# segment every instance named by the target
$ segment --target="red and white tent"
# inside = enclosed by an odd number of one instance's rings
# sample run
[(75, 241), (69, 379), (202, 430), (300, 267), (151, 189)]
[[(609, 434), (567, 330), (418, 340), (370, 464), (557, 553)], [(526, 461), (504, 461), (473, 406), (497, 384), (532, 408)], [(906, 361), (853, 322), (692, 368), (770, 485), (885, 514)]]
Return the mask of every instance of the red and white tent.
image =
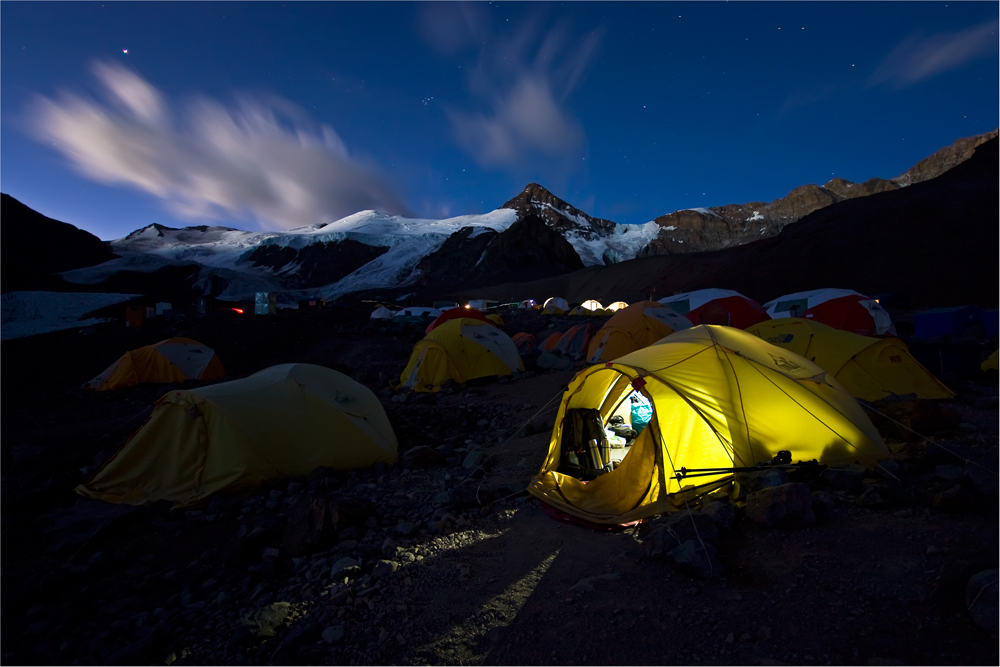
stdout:
[(720, 289), (703, 289), (687, 293), (679, 294), (663, 298), (659, 302), (686, 316), (693, 325), (708, 324), (725, 325), (743, 329), (771, 318), (761, 305), (735, 291)]
[(896, 336), (896, 331), (889, 314), (875, 299), (851, 290), (837, 289), (822, 289), (786, 295), (768, 302), (764, 306), (771, 318), (797, 317), (817, 321), (835, 328), (867, 336)]

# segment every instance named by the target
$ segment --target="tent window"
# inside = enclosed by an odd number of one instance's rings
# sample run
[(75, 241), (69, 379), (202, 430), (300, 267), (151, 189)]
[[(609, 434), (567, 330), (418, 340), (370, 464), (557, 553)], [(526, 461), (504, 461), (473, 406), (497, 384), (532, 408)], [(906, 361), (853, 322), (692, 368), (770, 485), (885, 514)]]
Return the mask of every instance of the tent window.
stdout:
[(794, 317), (803, 317), (806, 310), (808, 310), (808, 303), (807, 299), (792, 299), (794, 300), (779, 301), (775, 307), (775, 312), (778, 313), (789, 312), (790, 315)]
[(683, 300), (668, 302), (666, 305), (670, 308), (676, 312), (681, 315), (686, 315), (690, 310), (690, 299), (685, 299)]

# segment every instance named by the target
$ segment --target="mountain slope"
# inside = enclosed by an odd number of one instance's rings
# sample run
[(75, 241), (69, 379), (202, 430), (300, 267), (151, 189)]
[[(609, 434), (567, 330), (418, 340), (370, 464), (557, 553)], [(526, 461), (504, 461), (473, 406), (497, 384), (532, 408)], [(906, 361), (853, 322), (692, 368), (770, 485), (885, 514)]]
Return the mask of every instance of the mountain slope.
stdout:
[[(511, 283), (474, 291), (483, 298), (518, 299), (561, 296), (577, 302), (588, 298), (636, 300), (650, 295), (660, 297), (684, 291), (711, 287), (733, 289), (761, 302), (792, 292), (825, 287), (844, 287), (868, 293), (896, 292), (908, 295), (914, 307), (958, 305), (972, 303), (996, 307), (998, 300), (997, 251), (1000, 240), (998, 225), (998, 142), (995, 137), (977, 147), (972, 157), (936, 178), (903, 188), (839, 202), (816, 211), (772, 237), (754, 243), (713, 252), (643, 257), (606, 267), (592, 267), (555, 279), (525, 283)], [(459, 299), (472, 293), (459, 291), (452, 295)]]

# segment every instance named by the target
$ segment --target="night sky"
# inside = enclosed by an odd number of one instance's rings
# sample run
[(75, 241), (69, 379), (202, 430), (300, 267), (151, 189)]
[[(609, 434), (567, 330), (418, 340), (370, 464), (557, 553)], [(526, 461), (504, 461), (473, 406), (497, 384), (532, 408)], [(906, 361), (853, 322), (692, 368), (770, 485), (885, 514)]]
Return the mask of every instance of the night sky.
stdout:
[(173, 226), (220, 224), (252, 230), (286, 228), (331, 221), (365, 208), (428, 219), (491, 211), (535, 181), (590, 214), (624, 223), (642, 223), (677, 209), (776, 199), (804, 183), (894, 177), (954, 139), (993, 130), (998, 124), (998, 2), (539, 3), (64, 3), (4, 1), (0, 6), (0, 189), (37, 210), (111, 240), (153, 222)]

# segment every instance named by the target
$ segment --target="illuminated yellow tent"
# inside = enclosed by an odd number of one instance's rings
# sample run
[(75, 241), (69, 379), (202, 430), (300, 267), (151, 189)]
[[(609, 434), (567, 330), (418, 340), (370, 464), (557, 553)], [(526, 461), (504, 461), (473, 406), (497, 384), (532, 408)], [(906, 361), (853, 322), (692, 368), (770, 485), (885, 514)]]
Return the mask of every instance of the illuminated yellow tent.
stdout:
[(265, 369), (247, 378), (186, 391), (172, 391), (160, 398), (148, 420), (99, 471), (75, 490), (84, 496), (116, 503), (136, 505), (163, 499), (184, 507), (195, 503), (218, 491), (243, 492), (264, 483), (306, 474), (321, 466), (344, 470), (397, 461), (397, 439), (379, 400), (368, 388), (329, 368), (307, 364), (285, 364)]
[(570, 310), (569, 304), (565, 299), (558, 297), (549, 297), (544, 303), (542, 312), (545, 314), (563, 314)]
[[(861, 462), (868, 466), (889, 454), (879, 435), (855, 399), (827, 373), (813, 363), (738, 329), (722, 326), (702, 325), (675, 333), (653, 345), (582, 372), (568, 385), (557, 414), (546, 460), (527, 491), (563, 512), (599, 524), (620, 524), (684, 507), (680, 495), (691, 496), (727, 482), (730, 473), (722, 472), (677, 481), (676, 476), (681, 469), (732, 469), (771, 460), (780, 450), (790, 451), (793, 461), (818, 459), (821, 463)], [(563, 462), (561, 440), (568, 409), (585, 408), (598, 409), (606, 426), (612, 414), (619, 414), (635, 389), (652, 404), (653, 415), (617, 468), (586, 483), (558, 471)]]
[(83, 386), (98, 391), (112, 390), (144, 383), (162, 383), (181, 382), (191, 379), (208, 380), (225, 378), (225, 371), (214, 350), (192, 339), (178, 337), (169, 339), (127, 352), (99, 375)]
[(491, 324), (470, 318), (458, 318), (440, 325), (414, 346), (409, 362), (401, 375), (398, 387), (410, 388), (415, 392), (436, 392), (449, 379), (461, 384), (475, 378), (494, 376), (508, 376), (524, 370), (517, 348), (511, 338)]
[(873, 338), (834, 328), (815, 321), (801, 318), (782, 318), (758, 323), (746, 330), (770, 343), (791, 351), (812, 361), (835, 377), (854, 397), (868, 401), (876, 401), (891, 395), (914, 394), (923, 399), (951, 399), (956, 395), (911, 356), (905, 343), (897, 338)]
[(611, 360), (647, 346), (676, 331), (692, 327), (691, 322), (670, 308), (653, 301), (641, 301), (616, 312), (592, 338), (587, 351), (587, 361), (593, 363)]
[(984, 373), (989, 370), (1000, 370), (1000, 363), (998, 363), (998, 355), (1000, 355), (1000, 351), (994, 351), (981, 365), (981, 369)]
[(617, 311), (628, 307), (630, 305), (623, 301), (616, 301), (606, 306), (606, 310), (613, 312), (617, 312)]
[(587, 300), (582, 303), (581, 307), (587, 310), (592, 311), (603, 309), (603, 307), (600, 302), (592, 299), (591, 300)]

